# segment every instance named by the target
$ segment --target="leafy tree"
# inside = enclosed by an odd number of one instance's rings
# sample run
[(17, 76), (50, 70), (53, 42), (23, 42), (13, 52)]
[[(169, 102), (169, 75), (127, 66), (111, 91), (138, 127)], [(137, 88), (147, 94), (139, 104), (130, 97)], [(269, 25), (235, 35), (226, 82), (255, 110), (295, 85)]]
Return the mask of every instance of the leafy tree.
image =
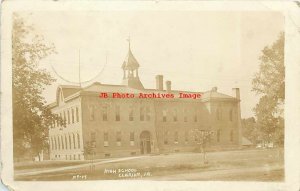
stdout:
[(259, 129), (256, 121), (254, 117), (250, 117), (252, 118), (242, 119), (242, 130), (243, 136), (250, 140), (253, 144), (257, 144), (261, 137), (261, 133)]
[(48, 137), (48, 128), (53, 125), (54, 120), (61, 120), (57, 116), (52, 114), (50, 110), (46, 106), (46, 101), (41, 95), (46, 85), (49, 85), (56, 80), (51, 77), (50, 73), (39, 67), (39, 61), (51, 54), (55, 52), (54, 46), (45, 44), (43, 37), (39, 35), (34, 34), (34, 29), (31, 25), (26, 25), (21, 17), (15, 14), (13, 17), (12, 42), (12, 71), (13, 115), (13, 134), (14, 144), (13, 151), (15, 160), (26, 155), (25, 153), (30, 154), (34, 156), (38, 155), (43, 148), (47, 147)]
[(260, 58), (261, 63), (260, 65), (259, 72), (255, 74), (255, 76), (252, 82), (253, 88), (251, 89), (261, 96), (259, 102), (254, 109), (257, 120), (259, 130), (262, 132), (263, 139), (266, 141), (272, 141), (282, 146), (284, 139), (283, 107), (285, 96), (285, 78), (284, 55), (284, 33), (280, 33), (279, 37), (271, 46), (267, 46), (262, 50), (262, 54)]

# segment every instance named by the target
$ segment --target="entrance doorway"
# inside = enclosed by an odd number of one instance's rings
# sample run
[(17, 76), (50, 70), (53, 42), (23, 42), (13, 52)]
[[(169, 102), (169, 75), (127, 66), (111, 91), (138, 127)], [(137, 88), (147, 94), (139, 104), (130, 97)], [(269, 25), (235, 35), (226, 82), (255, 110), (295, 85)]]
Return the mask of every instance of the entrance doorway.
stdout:
[(141, 154), (146, 154), (151, 153), (151, 145), (150, 132), (148, 131), (143, 131), (140, 135), (140, 150)]

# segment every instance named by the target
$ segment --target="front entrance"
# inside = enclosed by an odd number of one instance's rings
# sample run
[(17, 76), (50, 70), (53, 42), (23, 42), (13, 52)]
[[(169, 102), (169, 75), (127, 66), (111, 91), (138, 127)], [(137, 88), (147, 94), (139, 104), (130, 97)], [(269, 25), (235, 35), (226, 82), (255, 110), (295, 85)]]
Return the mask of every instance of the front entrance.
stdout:
[(150, 132), (148, 131), (143, 131), (140, 135), (140, 150), (141, 154), (146, 154), (151, 153), (151, 145)]

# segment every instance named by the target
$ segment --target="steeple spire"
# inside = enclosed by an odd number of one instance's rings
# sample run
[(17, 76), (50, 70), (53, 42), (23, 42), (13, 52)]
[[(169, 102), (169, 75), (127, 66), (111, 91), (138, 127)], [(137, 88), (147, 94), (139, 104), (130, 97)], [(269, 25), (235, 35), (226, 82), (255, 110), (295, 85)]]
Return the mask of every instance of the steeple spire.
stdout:
[(137, 89), (145, 89), (140, 81), (138, 72), (139, 64), (135, 57), (133, 55), (131, 49), (131, 42), (130, 35), (127, 40), (128, 42), (129, 47), (128, 54), (125, 59), (122, 65), (123, 73), (123, 83), (121, 84)]

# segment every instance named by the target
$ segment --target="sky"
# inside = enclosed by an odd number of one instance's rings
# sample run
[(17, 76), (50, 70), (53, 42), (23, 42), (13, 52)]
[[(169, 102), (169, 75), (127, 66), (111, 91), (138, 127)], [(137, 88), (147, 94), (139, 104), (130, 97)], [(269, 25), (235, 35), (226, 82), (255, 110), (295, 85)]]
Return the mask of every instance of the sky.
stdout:
[[(57, 54), (53, 54), (41, 61), (41, 67), (46, 68), (58, 80), (46, 88), (43, 94), (49, 104), (55, 100), (56, 87), (60, 84), (78, 84), (79, 78), (79, 63), (80, 63), (82, 87), (87, 86), (96, 81), (106, 84), (121, 84), (123, 72), (121, 66), (128, 52), (128, 39), (130, 35), (131, 49), (140, 65), (139, 76), (145, 88), (155, 88), (155, 75), (164, 75), (164, 80), (172, 80), (172, 89), (203, 92), (210, 90), (214, 87), (218, 87), (219, 92), (232, 95), (232, 88), (240, 87), (241, 97), (241, 106), (242, 118), (254, 116), (253, 110), (260, 97), (251, 91), (251, 82), (255, 73), (259, 70), (261, 50), (266, 46), (271, 44), (277, 39), (280, 32), (284, 31), (284, 16), (278, 12), (262, 12), (252, 11), (248, 12), (194, 11), (92, 11), (88, 12), (72, 11), (51, 12), (41, 11), (39, 12), (23, 12), (19, 14), (25, 18), (26, 22), (33, 25), (36, 33), (44, 36), (46, 42), (55, 44)], [(66, 81), (60, 78), (57, 74), (63, 77)]]

